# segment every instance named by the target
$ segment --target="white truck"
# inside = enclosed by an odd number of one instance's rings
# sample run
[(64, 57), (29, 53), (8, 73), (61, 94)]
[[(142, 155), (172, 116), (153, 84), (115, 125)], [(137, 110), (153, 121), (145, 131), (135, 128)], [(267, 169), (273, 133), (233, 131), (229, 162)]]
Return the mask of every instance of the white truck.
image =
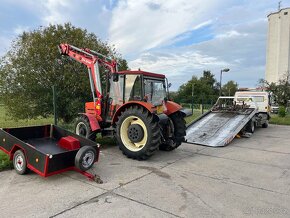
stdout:
[(241, 104), (245, 103), (249, 105), (250, 105), (251, 108), (257, 108), (257, 110), (256, 114), (252, 119), (252, 123), (247, 125), (251, 125), (253, 129), (252, 130), (251, 132), (253, 133), (255, 127), (258, 126), (265, 128), (267, 128), (270, 117), (271, 106), (270, 105), (270, 96), (268, 92), (262, 91), (239, 91), (235, 93), (234, 100), (237, 104)]

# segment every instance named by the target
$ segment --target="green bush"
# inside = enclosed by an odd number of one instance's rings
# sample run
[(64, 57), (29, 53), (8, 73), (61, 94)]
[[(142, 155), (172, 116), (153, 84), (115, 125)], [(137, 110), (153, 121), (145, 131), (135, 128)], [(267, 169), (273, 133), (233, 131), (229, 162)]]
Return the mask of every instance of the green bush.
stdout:
[(286, 115), (286, 110), (285, 106), (280, 106), (279, 109), (278, 113), (279, 117), (285, 117)]

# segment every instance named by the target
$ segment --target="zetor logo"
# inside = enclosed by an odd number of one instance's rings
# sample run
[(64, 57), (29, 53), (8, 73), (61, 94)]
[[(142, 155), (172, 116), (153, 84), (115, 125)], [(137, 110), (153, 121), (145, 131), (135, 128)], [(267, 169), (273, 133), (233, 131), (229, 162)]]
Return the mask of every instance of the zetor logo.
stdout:
[(91, 64), (91, 61), (86, 59), (82, 59), (82, 61), (88, 64)]

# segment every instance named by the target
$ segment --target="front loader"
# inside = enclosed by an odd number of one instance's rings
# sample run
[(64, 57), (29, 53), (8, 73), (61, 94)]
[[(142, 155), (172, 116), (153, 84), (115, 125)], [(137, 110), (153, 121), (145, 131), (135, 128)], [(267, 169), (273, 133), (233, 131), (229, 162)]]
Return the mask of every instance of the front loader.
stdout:
[[(148, 159), (158, 149), (167, 151), (171, 151), (175, 149), (183, 142), (186, 132), (185, 119), (186, 113), (181, 106), (174, 102), (168, 100), (168, 82), (164, 75), (155, 73), (145, 72), (140, 70), (136, 71), (118, 71), (117, 61), (89, 49), (81, 49), (68, 44), (59, 44), (59, 50), (61, 55), (65, 55), (87, 66), (93, 100), (92, 102), (87, 102), (85, 106), (85, 113), (80, 113), (75, 126), (76, 134), (83, 136), (92, 140), (96, 140), (96, 134), (100, 133), (104, 136), (116, 137), (120, 149), (127, 157), (140, 160)], [(106, 84), (104, 88), (101, 86), (100, 65), (106, 70)]]

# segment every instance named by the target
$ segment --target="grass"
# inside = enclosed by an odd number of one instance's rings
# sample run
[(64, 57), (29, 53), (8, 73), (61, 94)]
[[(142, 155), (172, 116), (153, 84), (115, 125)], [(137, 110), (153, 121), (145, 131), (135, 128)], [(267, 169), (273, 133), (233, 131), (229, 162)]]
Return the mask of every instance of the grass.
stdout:
[(270, 124), (283, 125), (290, 125), (290, 114), (288, 114), (284, 117), (279, 117), (278, 115), (274, 114), (272, 116), (271, 114)]
[(200, 110), (194, 110), (192, 115), (185, 118), (186, 124), (188, 124), (203, 114), (201, 112)]
[(29, 126), (42, 125), (49, 124), (53, 123), (53, 117), (45, 118), (34, 119), (26, 120), (15, 120), (8, 117), (6, 112), (7, 112), (4, 106), (0, 105), (0, 128), (9, 128), (20, 127)]
[(9, 156), (3, 152), (1, 150), (0, 153), (0, 172), (7, 169), (12, 169), (12, 162), (9, 160)]

